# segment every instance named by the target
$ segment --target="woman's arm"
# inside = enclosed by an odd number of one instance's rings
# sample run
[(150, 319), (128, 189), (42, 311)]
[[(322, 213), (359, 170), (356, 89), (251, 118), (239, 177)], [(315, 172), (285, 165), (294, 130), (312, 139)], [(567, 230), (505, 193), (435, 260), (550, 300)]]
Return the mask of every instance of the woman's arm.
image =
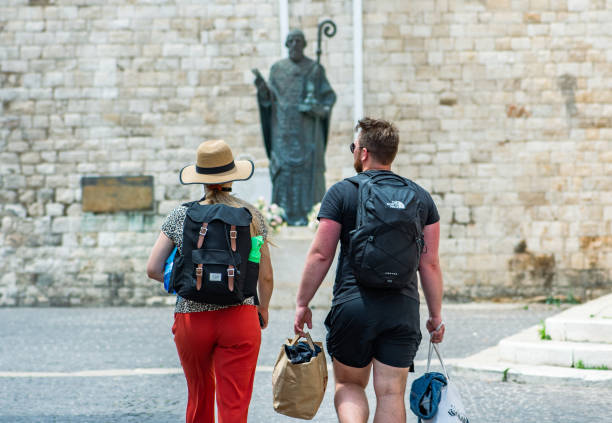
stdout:
[(164, 264), (174, 247), (174, 243), (169, 237), (162, 232), (160, 234), (153, 247), (147, 263), (146, 270), (148, 277), (163, 283)]
[(259, 305), (258, 310), (262, 317), (264, 322), (263, 328), (267, 327), (268, 323), (268, 309), (273, 289), (273, 272), (268, 244), (267, 242), (262, 245), (260, 250), (261, 256), (259, 267), (258, 288)]

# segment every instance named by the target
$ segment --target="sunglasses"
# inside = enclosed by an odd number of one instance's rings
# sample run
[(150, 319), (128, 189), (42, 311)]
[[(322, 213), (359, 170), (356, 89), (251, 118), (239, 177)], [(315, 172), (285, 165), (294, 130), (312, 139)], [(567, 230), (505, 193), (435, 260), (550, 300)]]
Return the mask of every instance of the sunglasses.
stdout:
[(362, 149), (365, 147), (356, 147), (354, 142), (352, 142), (349, 147), (351, 153), (353, 154), (356, 148)]

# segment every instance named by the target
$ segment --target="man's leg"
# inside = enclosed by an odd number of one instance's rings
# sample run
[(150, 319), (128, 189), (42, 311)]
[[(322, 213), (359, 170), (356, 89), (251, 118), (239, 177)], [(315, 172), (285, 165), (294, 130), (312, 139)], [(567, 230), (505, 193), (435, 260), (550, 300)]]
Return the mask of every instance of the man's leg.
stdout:
[(341, 423), (366, 423), (369, 415), (368, 401), (365, 393), (365, 389), (368, 383), (371, 369), (371, 363), (362, 368), (357, 368), (344, 365), (334, 358), (333, 363), (333, 367), (335, 382), (335, 393), (334, 402), (339, 421)]
[(404, 398), (409, 368), (392, 367), (374, 359), (373, 362), (373, 380), (377, 403), (374, 420), (374, 423), (406, 423), (406, 416)]

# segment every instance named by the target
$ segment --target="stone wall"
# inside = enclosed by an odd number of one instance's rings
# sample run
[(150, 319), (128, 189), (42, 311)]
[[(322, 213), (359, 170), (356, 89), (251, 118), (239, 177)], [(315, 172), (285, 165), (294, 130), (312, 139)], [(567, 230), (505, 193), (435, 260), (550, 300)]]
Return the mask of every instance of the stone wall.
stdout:
[[(264, 179), (267, 162), (261, 139), (251, 68), (259, 68), (266, 77), (270, 66), (280, 55), (278, 1), (96, 0), (4, 0), (0, 5), (0, 218), (0, 305), (145, 304), (155, 302), (162, 290), (144, 275), (145, 262), (164, 215), (181, 201), (197, 196), (197, 189), (178, 185), (178, 170), (193, 160), (195, 147), (204, 139), (225, 138), (235, 151), (254, 160)], [(441, 252), (448, 296), (462, 299), (562, 294), (590, 297), (612, 289), (612, 32), (612, 0), (466, 0), (382, 1), (364, 0), (364, 90), (365, 114), (393, 120), (400, 129), (402, 144), (394, 169), (432, 191), (442, 218)], [(308, 40), (307, 55), (314, 57), (317, 21), (329, 16), (339, 24), (337, 37), (324, 41), (322, 61), (337, 95), (327, 157), (328, 185), (351, 173), (352, 159), (348, 151), (352, 125), (352, 1), (290, 0), (290, 26), (303, 28)], [(154, 211), (99, 214), (82, 212), (82, 176), (150, 175), (154, 177)]]

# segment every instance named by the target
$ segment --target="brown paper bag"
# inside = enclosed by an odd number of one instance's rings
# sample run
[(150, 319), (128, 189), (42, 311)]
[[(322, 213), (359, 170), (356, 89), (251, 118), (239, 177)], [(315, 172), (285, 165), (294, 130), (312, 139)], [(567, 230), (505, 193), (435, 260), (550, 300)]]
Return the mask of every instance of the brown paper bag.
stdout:
[[(273, 405), (276, 412), (292, 417), (311, 420), (315, 415), (323, 399), (328, 380), (326, 359), (321, 342), (313, 343), (310, 335), (306, 332), (306, 338), (310, 347), (314, 350), (314, 343), (321, 348), (321, 352), (309, 362), (297, 364), (292, 364), (285, 352), (284, 346), (282, 346), (272, 374), (273, 394)], [(301, 337), (297, 335), (292, 339), (288, 340), (287, 345), (295, 345)]]

